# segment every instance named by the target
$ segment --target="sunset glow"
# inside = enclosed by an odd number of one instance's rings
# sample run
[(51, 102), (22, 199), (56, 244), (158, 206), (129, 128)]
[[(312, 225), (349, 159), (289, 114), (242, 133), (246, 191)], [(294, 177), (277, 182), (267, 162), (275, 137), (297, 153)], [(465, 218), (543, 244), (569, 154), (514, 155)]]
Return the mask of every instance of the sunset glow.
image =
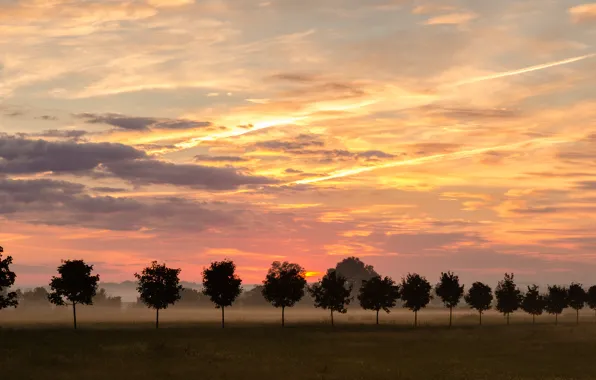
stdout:
[(577, 1), (307, 0), (236, 1), (76, 0), (0, 0), (0, 245), (13, 257), (18, 286), (46, 284), (62, 259), (84, 259), (95, 266), (103, 281), (126, 281), (154, 259), (182, 269), (182, 280), (200, 282), (201, 270), (213, 260), (233, 259), (244, 284), (261, 284), (273, 260), (300, 263), (311, 282), (346, 256), (356, 256), (395, 280), (413, 270), (435, 281), (442, 270), (456, 271), (466, 285), (480, 277), (488, 282), (501, 278), (504, 271), (513, 271), (521, 282), (593, 282), (596, 265), (596, 2)]

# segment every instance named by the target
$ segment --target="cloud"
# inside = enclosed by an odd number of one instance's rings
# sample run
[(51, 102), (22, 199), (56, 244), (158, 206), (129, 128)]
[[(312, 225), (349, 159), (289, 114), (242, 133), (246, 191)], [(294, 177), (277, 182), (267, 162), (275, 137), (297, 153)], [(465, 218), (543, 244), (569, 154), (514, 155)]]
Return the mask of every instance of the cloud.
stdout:
[(67, 173), (87, 172), (95, 169), (98, 165), (125, 160), (130, 160), (147, 157), (145, 153), (125, 145), (114, 143), (87, 143), (65, 142), (51, 142), (44, 140), (32, 140), (7, 136), (0, 136), (0, 173), (11, 174), (23, 174), (44, 172)]
[(86, 123), (93, 124), (105, 124), (113, 126), (123, 130), (142, 131), (146, 131), (152, 129), (179, 130), (202, 128), (212, 126), (211, 122), (207, 122), (179, 119), (163, 119), (148, 117), (134, 117), (113, 113), (101, 114), (83, 113), (74, 116), (85, 119)]
[(64, 181), (46, 180), (20, 180), (0, 179), (0, 214), (5, 218), (35, 224), (82, 227), (106, 230), (147, 230), (200, 231), (213, 226), (228, 226), (237, 222), (238, 212), (227, 212), (209, 209), (203, 204), (178, 198), (158, 199), (151, 199), (142, 202), (131, 198), (117, 198), (106, 196), (91, 196), (87, 194), (83, 185)]
[(569, 9), (569, 12), (571, 16), (573, 21), (577, 23), (590, 22), (596, 22), (596, 3), (589, 3), (585, 4), (579, 5)]
[(427, 25), (458, 25), (465, 24), (477, 17), (477, 15), (470, 13), (450, 13), (452, 14), (447, 14), (433, 17), (429, 19), (424, 23)]
[(581, 190), (596, 190), (596, 181), (579, 181), (581, 182), (576, 182), (576, 188), (580, 189)]
[(149, 0), (146, 2), (152, 6), (159, 8), (163, 8), (167, 7), (168, 8), (177, 7), (194, 4), (196, 0)]
[(71, 139), (77, 141), (89, 133), (83, 130), (61, 130), (53, 129), (51, 130), (47, 130), (37, 134), (32, 134), (29, 136), (38, 137), (60, 138)]
[(245, 158), (236, 156), (217, 156), (201, 155), (197, 155), (193, 158), (198, 162), (242, 162), (249, 161)]
[(134, 161), (127, 161), (109, 162), (105, 164), (106, 169), (111, 173), (116, 176), (137, 185), (164, 184), (196, 188), (218, 190), (225, 190), (234, 189), (243, 185), (255, 185), (276, 184), (276, 180), (260, 176), (245, 175), (232, 168), (212, 167), (198, 165), (182, 164), (176, 164), (154, 160), (136, 160)]

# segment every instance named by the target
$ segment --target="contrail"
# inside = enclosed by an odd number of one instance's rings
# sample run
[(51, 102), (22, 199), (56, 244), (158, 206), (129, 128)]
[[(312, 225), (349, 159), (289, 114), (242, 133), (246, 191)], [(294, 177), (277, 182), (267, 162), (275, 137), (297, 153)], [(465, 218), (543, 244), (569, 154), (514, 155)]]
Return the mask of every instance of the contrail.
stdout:
[(389, 162), (381, 165), (376, 166), (362, 167), (354, 169), (339, 171), (324, 177), (319, 177), (299, 180), (289, 184), (310, 184), (359, 174), (376, 170), (404, 166), (413, 166), (444, 159), (451, 160), (469, 157), (494, 150), (514, 148), (523, 145), (536, 143), (540, 145), (551, 145), (569, 142), (569, 140), (557, 140), (550, 138), (539, 138), (511, 144), (469, 150), (450, 153), (437, 154), (433, 155), (405, 160)]
[(571, 63), (575, 62), (596, 56), (596, 54), (592, 53), (587, 55), (571, 58), (564, 60), (548, 63), (532, 66), (516, 70), (508, 71), (469, 79), (452, 84), (449, 86), (458, 86), (462, 85), (475, 83), (483, 81), (507, 77), (540, 70), (548, 68)]

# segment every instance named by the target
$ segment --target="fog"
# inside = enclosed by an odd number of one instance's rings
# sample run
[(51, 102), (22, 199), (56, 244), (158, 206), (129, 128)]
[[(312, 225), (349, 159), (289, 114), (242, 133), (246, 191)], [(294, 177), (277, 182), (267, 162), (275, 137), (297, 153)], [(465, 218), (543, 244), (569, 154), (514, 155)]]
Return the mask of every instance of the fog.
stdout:
[[(155, 323), (155, 310), (138, 306), (132, 303), (124, 303), (121, 308), (115, 308), (77, 305), (77, 321), (80, 328), (122, 325), (130, 326), (149, 327)], [(0, 327), (41, 327), (55, 325), (71, 326), (73, 322), (72, 307), (23, 307), (0, 311)], [(205, 307), (174, 307), (159, 311), (160, 327), (173, 327), (177, 325), (200, 324), (212, 324), (219, 327), (221, 321), (221, 309)], [(225, 309), (226, 326), (237, 324), (281, 324), (281, 310), (273, 307), (231, 307)], [(299, 324), (330, 324), (329, 311), (302, 306), (293, 308), (286, 308), (285, 315), (286, 325)], [(334, 313), (335, 324), (375, 324), (375, 313), (354, 307), (345, 314)], [(449, 313), (447, 309), (431, 308), (417, 312), (420, 325), (444, 325), (448, 324)], [(406, 309), (396, 308), (389, 314), (381, 312), (379, 318), (381, 324), (401, 325), (405, 326), (413, 324), (414, 313)], [(454, 310), (454, 325), (474, 325), (478, 323), (478, 313), (466, 308)], [(505, 318), (492, 309), (483, 315), (483, 324), (505, 324)], [(531, 323), (532, 317), (520, 311), (512, 314), (511, 323)], [(575, 310), (567, 310), (559, 318), (560, 322), (575, 322)], [(546, 314), (536, 318), (536, 323), (554, 323), (554, 316)], [(585, 309), (580, 312), (580, 317), (585, 320), (595, 320), (592, 310)]]

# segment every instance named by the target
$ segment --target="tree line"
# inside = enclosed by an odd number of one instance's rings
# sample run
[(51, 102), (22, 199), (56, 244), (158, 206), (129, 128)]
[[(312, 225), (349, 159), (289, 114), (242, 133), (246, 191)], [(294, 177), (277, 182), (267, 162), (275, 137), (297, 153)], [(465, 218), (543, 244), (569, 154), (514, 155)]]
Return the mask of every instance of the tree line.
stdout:
[[(334, 269), (329, 269), (319, 281), (308, 286), (304, 268), (295, 263), (274, 261), (259, 289), (264, 301), (281, 310), (281, 325), (285, 326), (285, 310), (294, 306), (307, 295), (313, 298), (314, 307), (329, 311), (332, 326), (335, 313), (345, 314), (349, 305), (356, 300), (362, 308), (376, 313), (376, 323), (379, 324), (379, 315), (381, 311), (388, 313), (401, 301), (403, 307), (414, 311), (414, 326), (418, 326), (418, 312), (428, 306), (435, 294), (449, 311), (449, 326), (452, 326), (452, 311), (463, 301), (479, 313), (479, 324), (482, 324), (482, 314), (493, 307), (505, 316), (508, 324), (512, 313), (520, 309), (534, 317), (546, 312), (555, 316), (555, 325), (563, 310), (570, 307), (576, 311), (576, 322), (579, 323), (579, 311), (587, 305), (596, 312), (596, 284), (586, 291), (581, 284), (573, 283), (568, 287), (556, 285), (548, 286), (546, 293), (541, 293), (538, 285), (530, 285), (525, 293), (516, 285), (513, 274), (507, 273), (494, 290), (487, 284), (475, 281), (466, 293), (457, 275), (451, 272), (442, 273), (434, 287), (425, 277), (415, 273), (410, 273), (398, 282), (387, 276), (383, 277), (357, 258), (352, 257), (342, 260)], [(65, 260), (57, 269), (57, 275), (51, 278), (49, 293), (43, 288), (37, 288), (32, 291), (36, 297), (45, 296), (49, 302), (57, 306), (72, 305), (74, 329), (77, 328), (76, 305), (90, 305), (96, 302), (121, 302), (117, 297), (108, 297), (103, 288), (98, 292), (99, 275), (93, 274), (93, 265), (89, 265), (82, 260)], [(181, 270), (153, 261), (150, 266), (135, 274), (140, 302), (155, 311), (155, 327), (159, 328), (159, 312), (179, 302), (186, 289), (182, 288), (179, 277)], [(221, 327), (225, 327), (225, 308), (232, 306), (242, 292), (242, 281), (237, 274), (235, 262), (229, 260), (212, 262), (202, 273), (203, 294), (221, 311)], [(9, 307), (18, 307), (19, 293), (7, 291), (15, 282), (16, 274), (10, 270), (12, 257), (1, 258), (3, 250), (0, 246), (0, 310)]]

